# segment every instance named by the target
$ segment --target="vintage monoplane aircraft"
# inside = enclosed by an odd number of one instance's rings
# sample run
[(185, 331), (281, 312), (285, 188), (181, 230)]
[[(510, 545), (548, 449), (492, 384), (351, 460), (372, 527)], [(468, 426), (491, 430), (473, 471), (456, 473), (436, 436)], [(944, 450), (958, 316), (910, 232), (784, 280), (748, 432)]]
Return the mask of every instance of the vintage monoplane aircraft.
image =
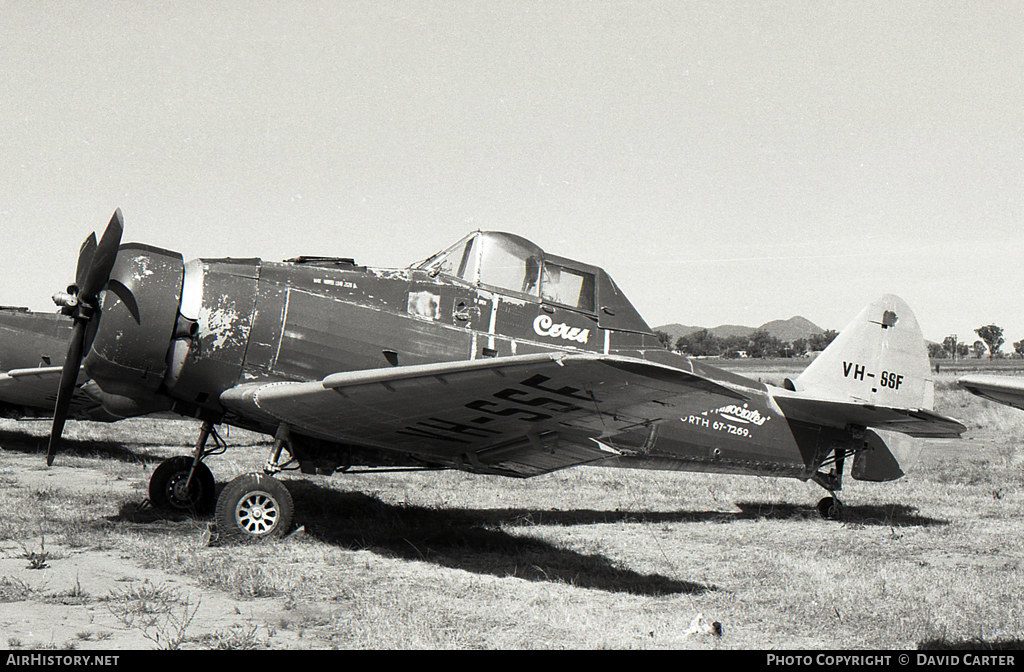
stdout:
[[(73, 319), (62, 314), (31, 312), (26, 308), (2, 306), (0, 310), (0, 417), (18, 419), (39, 419), (52, 417), (59, 382), (68, 341), (73, 328)], [(88, 395), (87, 390), (91, 387), (81, 375), (73, 393), (69, 409), (70, 417), (87, 420), (110, 421), (118, 419), (107, 412), (98, 401)]]
[[(959, 422), (932, 412), (933, 385), (920, 327), (906, 303), (892, 295), (873, 301), (799, 377), (775, 388), (668, 351), (602, 268), (549, 254), (527, 240), (508, 233), (477, 231), (407, 269), (361, 267), (349, 258), (298, 257), (278, 264), (254, 259), (197, 259), (186, 263), (179, 253), (140, 244), (120, 244), (123, 223), (118, 209), (97, 246), (93, 237), (82, 246), (75, 286), (55, 298), (76, 321), (65, 361), (47, 459), (52, 464), (81, 362), (104, 408), (117, 417), (171, 411), (203, 421), (193, 455), (171, 458), (153, 471), (149, 497), (155, 505), (194, 510), (213, 509), (219, 533), (226, 539), (283, 535), (292, 522), (293, 505), (288, 491), (271, 475), (288, 467), (329, 475), (355, 466), (460, 470), (525, 478), (581, 464), (814, 479), (831, 494), (818, 505), (824, 516), (837, 517), (845, 460), (852, 458), (852, 477), (876, 482), (898, 479), (917, 452), (912, 437), (953, 437), (966, 430)], [(227, 484), (214, 504), (214, 478), (204, 462), (207, 440), (220, 422), (275, 436), (263, 473), (242, 475)]]

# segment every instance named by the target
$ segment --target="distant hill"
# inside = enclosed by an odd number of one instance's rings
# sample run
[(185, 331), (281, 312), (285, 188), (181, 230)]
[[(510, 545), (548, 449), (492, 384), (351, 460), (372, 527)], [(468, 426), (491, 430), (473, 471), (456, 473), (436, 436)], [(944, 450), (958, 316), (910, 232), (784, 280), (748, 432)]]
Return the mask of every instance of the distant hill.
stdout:
[(743, 337), (748, 337), (756, 331), (755, 328), (737, 325), (720, 325), (709, 330), (711, 334), (718, 338)]
[(760, 328), (766, 331), (773, 336), (784, 342), (791, 342), (800, 338), (808, 338), (813, 335), (823, 333), (824, 330), (808, 320), (800, 316), (795, 316), (787, 320), (776, 320), (764, 324)]
[[(774, 320), (757, 327), (750, 327), (735, 325), (722, 325), (709, 329), (710, 333), (718, 338), (727, 338), (731, 336), (749, 336), (761, 328), (782, 342), (791, 342), (800, 338), (808, 338), (813, 335), (823, 333), (823, 329), (801, 316), (795, 316), (787, 320)], [(654, 328), (655, 330), (666, 332), (671, 336), (673, 341), (705, 328), (697, 326), (690, 326), (674, 323)]]
[(674, 340), (691, 334), (695, 332), (700, 331), (703, 327), (683, 325), (676, 323), (653, 328), (657, 331), (665, 332), (671, 335)]

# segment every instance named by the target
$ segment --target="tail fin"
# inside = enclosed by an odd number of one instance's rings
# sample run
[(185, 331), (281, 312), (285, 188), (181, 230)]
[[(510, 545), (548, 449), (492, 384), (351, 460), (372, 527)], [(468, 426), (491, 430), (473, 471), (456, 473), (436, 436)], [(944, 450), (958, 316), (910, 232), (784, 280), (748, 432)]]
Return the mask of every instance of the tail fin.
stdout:
[(795, 381), (787, 381), (787, 388), (817, 399), (895, 408), (932, 410), (934, 403), (934, 382), (921, 329), (912, 311), (902, 299), (893, 295), (885, 295), (867, 305), (856, 317)]
[(910, 308), (898, 297), (886, 295), (868, 305), (811, 364), (795, 381), (786, 380), (785, 388), (772, 395), (788, 419), (839, 428), (860, 427), (899, 432), (915, 437), (957, 437), (967, 428), (954, 419), (934, 413), (934, 384), (920, 327)]
[(786, 380), (785, 389), (773, 397), (788, 419), (849, 430), (852, 436), (863, 440), (863, 448), (856, 449), (851, 475), (858, 480), (887, 481), (901, 477), (920, 453), (921, 445), (917, 438), (955, 438), (967, 429), (962, 423), (934, 412), (934, 382), (921, 329), (913, 313), (904, 301), (894, 295), (885, 295), (869, 304), (856, 317), (795, 381)]

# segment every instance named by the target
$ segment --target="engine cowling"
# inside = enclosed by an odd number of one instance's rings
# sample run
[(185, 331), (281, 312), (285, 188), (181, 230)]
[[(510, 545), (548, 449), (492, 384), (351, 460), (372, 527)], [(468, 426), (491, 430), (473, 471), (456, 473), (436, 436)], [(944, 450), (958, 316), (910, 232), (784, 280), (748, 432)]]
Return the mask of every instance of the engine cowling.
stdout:
[(102, 303), (101, 318), (89, 351), (83, 362), (87, 375), (95, 381), (104, 394), (103, 403), (110, 411), (119, 415), (134, 415), (170, 408), (170, 399), (157, 393), (167, 369), (168, 350), (177, 327), (182, 290), (184, 263), (180, 253), (132, 242), (120, 247)]

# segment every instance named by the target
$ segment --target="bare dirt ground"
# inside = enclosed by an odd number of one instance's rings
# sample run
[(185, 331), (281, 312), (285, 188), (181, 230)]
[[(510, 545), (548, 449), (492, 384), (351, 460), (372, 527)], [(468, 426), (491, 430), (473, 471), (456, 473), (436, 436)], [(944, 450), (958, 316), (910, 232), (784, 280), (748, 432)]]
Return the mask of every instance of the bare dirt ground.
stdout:
[[(79, 545), (66, 534), (46, 534), (46, 526), (20, 540), (8, 539), (0, 542), (0, 648), (106, 650), (178, 647), (177, 638), (186, 635), (192, 645), (233, 648), (259, 645), (268, 648), (295, 648), (303, 645), (294, 631), (266, 627), (285, 612), (285, 597), (245, 599), (203, 586), (186, 574), (161, 569), (145, 559), (140, 560), (112, 543)], [(8, 498), (12, 489), (22, 490), (26, 498), (39, 497), (39, 493), (73, 492), (77, 499), (109, 500), (113, 496), (135, 504), (145, 501), (145, 483), (86, 465), (44, 467), (37, 453), (0, 452), (0, 471)], [(203, 527), (194, 523), (165, 521), (139, 525), (140, 536), (182, 535), (198, 548), (203, 544)]]

